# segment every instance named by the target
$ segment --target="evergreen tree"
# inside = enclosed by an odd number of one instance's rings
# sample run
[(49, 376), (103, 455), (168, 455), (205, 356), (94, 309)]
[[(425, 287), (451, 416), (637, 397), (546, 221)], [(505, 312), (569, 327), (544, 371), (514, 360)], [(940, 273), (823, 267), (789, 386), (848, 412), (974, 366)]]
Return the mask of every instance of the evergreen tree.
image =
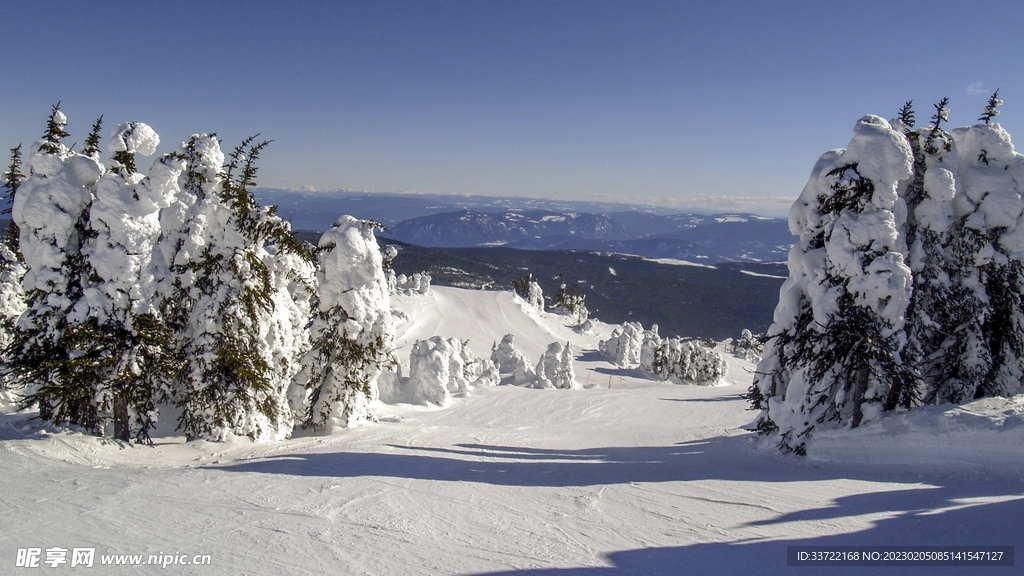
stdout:
[(1003, 101), (998, 98), (999, 90), (997, 89), (990, 98), (979, 120), (984, 122), (986, 125), (990, 124), (992, 119), (999, 114), (998, 107), (1003, 104)]
[(517, 279), (512, 281), (514, 292), (518, 295), (530, 305), (540, 310), (543, 310), (544, 304), (543, 292), (539, 284), (535, 279), (532, 274), (528, 272), (523, 278)]
[[(917, 388), (939, 382), (950, 382), (966, 377), (974, 370), (973, 363), (980, 358), (967, 358), (962, 355), (980, 324), (971, 325), (969, 311), (978, 309), (982, 304), (971, 290), (965, 288), (950, 271), (957, 266), (949, 259), (960, 254), (952, 245), (953, 199), (955, 192), (956, 156), (951, 136), (940, 128), (930, 126), (917, 130), (906, 128), (904, 132), (914, 156), (913, 174), (901, 194), (907, 206), (907, 219), (902, 231), (907, 247), (908, 261), (913, 277), (913, 293), (907, 312), (906, 328), (907, 344), (903, 357), (915, 371), (920, 383)], [(922, 392), (925, 400), (931, 400), (933, 388)], [(933, 121), (942, 121), (938, 113)]]
[[(181, 411), (179, 426), (189, 439), (203, 438), (221, 440), (229, 433), (257, 439), (285, 437), (293, 425), (287, 395), (289, 381), (299, 368), (298, 359), (309, 344), (303, 329), (308, 317), (310, 257), (272, 208), (259, 207), (251, 193), (257, 172), (256, 161), (267, 142), (253, 143), (253, 136), (234, 149), (222, 171), (216, 170), (225, 159), (214, 136), (197, 134), (175, 154), (187, 164), (178, 182), (180, 194), (161, 218), (163, 231), (161, 264), (171, 272), (171, 281), (161, 282), (161, 308), (177, 336), (179, 354), (189, 362), (174, 396)], [(307, 304), (305, 317), (302, 308), (303, 298)]]
[(1024, 378), (1024, 303), (1021, 298), (1024, 281), (1024, 224), (1021, 217), (1024, 207), (1021, 195), (1024, 190), (1024, 156), (1016, 153), (1008, 133), (998, 123), (981, 123), (970, 127), (956, 128), (952, 133), (957, 152), (957, 195), (954, 201), (956, 221), (954, 228), (955, 253), (958, 257), (954, 264), (960, 284), (975, 294), (980, 306), (963, 307), (969, 310), (978, 309), (968, 320), (972, 332), (981, 334), (965, 347), (965, 355), (970, 361), (980, 356), (988, 361), (988, 369), (977, 361), (972, 376), (985, 371), (980, 383), (977, 378), (937, 391), (936, 401), (962, 401), (984, 396), (1009, 396), (1021, 392)]
[[(18, 317), (23, 313), (26, 307), (26, 296), (21, 284), (25, 273), (24, 260), (19, 247), (20, 228), (12, 219), (8, 224), (4, 241), (0, 245), (0, 350), (5, 349), (13, 341)], [(11, 163), (4, 177), (5, 196), (8, 204), (0, 213), (8, 215), (12, 212), (16, 191), (26, 177), (21, 172), (21, 144), (11, 149)], [(0, 373), (4, 372), (3, 366), (7, 364), (3, 359), (0, 351)]]
[(904, 315), (911, 295), (910, 271), (904, 263), (895, 212), (902, 201), (897, 195), (898, 186), (912, 174), (913, 155), (906, 139), (878, 116), (866, 116), (857, 123), (851, 143), (845, 150), (828, 152), (819, 160), (804, 191), (790, 213), (790, 227), (801, 235), (790, 256), (790, 278), (784, 284), (766, 348), (748, 398), (760, 412), (757, 427), (762, 434), (779, 433), (781, 449), (804, 454), (806, 440), (818, 425), (858, 426), (883, 410), (914, 402), (914, 378), (902, 362)]
[(93, 125), (89, 134), (85, 139), (82, 154), (88, 156), (98, 158), (100, 150), (99, 149), (103, 116), (101, 115)]
[(312, 347), (305, 357), (302, 370), (295, 380), (297, 389), (305, 391), (305, 395), (291, 394), (293, 411), (301, 413), (304, 427), (321, 430), (350, 427), (374, 417), (370, 404), (378, 398), (377, 377), (395, 363), (392, 353), (394, 342), (386, 277), (383, 270), (381, 254), (373, 234), (378, 224), (343, 215), (320, 239), (317, 251), (319, 261), (318, 290), (311, 327)]
[[(179, 160), (165, 156), (154, 163), (147, 176), (124, 169), (105, 173), (93, 187), (94, 198), (89, 211), (89, 235), (82, 250), (90, 270), (84, 298), (73, 305), (72, 312), (84, 344), (88, 346), (97, 374), (89, 379), (99, 383), (95, 394), (103, 412), (112, 418), (115, 438), (127, 442), (133, 435), (138, 442), (150, 443), (149, 435), (157, 420), (157, 405), (167, 399), (182, 363), (174, 356), (173, 334), (157, 315), (151, 260), (160, 231), (158, 211), (171, 203), (174, 186), (184, 166)], [(149, 126), (136, 121), (115, 127), (109, 147), (122, 158), (119, 166), (135, 166), (134, 154), (152, 155), (160, 139)]]
[[(0, 214), (12, 214), (16, 191), (27, 176), (21, 173), (21, 163), (22, 159), (21, 144), (11, 149), (11, 163), (4, 175), (4, 194), (7, 205)], [(16, 223), (12, 220), (8, 226), (5, 241), (6, 246), (20, 259), (19, 238), (20, 231)]]
[[(18, 318), (26, 309), (25, 293), (21, 284), (25, 271), (19, 245), (20, 229), (13, 220), (9, 222), (4, 241), (0, 246), (0, 351), (5, 350), (10, 345), (14, 338)], [(16, 191), (25, 177), (21, 172), (21, 144), (11, 149), (12, 159), (9, 169), (4, 175), (4, 185), (5, 195), (9, 206), (2, 211), (3, 214), (11, 214)], [(4, 376), (7, 363), (0, 352), (0, 377)]]
[(28, 160), (29, 176), (17, 189), (12, 215), (21, 232), (21, 250), (25, 259), (26, 272), (23, 281), (29, 306), (20, 318), (14, 340), (4, 352), (11, 380), (25, 391), (23, 406), (38, 405), (41, 419), (76, 424), (101, 434), (105, 416), (95, 393), (103, 383), (97, 380), (96, 364), (100, 362), (88, 332), (80, 327), (81, 321), (72, 315), (71, 307), (85, 296), (84, 287), (90, 275), (89, 265), (81, 249), (89, 236), (88, 211), (92, 198), (92, 187), (105, 170), (95, 159), (73, 153), (60, 141), (69, 134), (64, 130), (67, 120), (57, 104), (53, 107), (43, 138), (32, 145)]
[(585, 295), (577, 283), (570, 292), (567, 288), (563, 274), (559, 273), (560, 286), (555, 298), (554, 308), (570, 316), (575, 320), (576, 324), (581, 324), (589, 318), (589, 311), (586, 307), (585, 302)]
[(915, 114), (913, 108), (913, 101), (909, 100), (904, 105), (899, 112), (898, 119), (905, 129), (909, 130), (913, 128), (915, 124)]

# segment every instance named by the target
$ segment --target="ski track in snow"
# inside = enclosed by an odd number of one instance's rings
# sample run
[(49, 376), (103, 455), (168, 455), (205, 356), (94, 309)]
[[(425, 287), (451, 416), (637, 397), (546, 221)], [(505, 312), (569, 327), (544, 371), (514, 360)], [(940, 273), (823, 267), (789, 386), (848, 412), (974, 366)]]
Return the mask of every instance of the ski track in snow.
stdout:
[[(565, 318), (532, 310), (508, 294), (434, 287), (428, 296), (395, 297), (393, 304), (410, 318), (396, 323), (400, 359), (407, 365), (411, 342), (437, 334), (469, 340), (474, 353), (485, 357), (506, 332), (516, 334), (516, 347), (534, 362), (552, 340), (572, 342), (579, 381), (592, 387), (577, 391), (524, 389), (516, 387), (479, 388), (444, 409), (405, 405), (377, 406), (380, 422), (331, 436), (299, 436), (283, 442), (252, 444), (247, 440), (185, 443), (177, 436), (158, 437), (154, 448), (126, 445), (28, 422), (29, 414), (0, 415), (0, 459), (4, 480), (0, 496), (0, 563), (13, 567), (18, 547), (95, 547), (100, 554), (211, 554), (212, 566), (170, 566), (167, 574), (469, 574), (599, 576), (626, 574), (791, 574), (802, 569), (786, 567), (786, 545), (1015, 545), (1024, 550), (1019, 520), (1024, 514), (1023, 399), (896, 415), (854, 431), (821, 434), (807, 458), (786, 457), (741, 428), (753, 418), (742, 399), (754, 365), (726, 354), (730, 369), (723, 387), (680, 386), (649, 379), (638, 371), (617, 369), (592, 352), (612, 328), (598, 322), (593, 335), (581, 336), (562, 324)], [(965, 568), (829, 568), (827, 574), (962, 574)], [(106, 566), (96, 573), (143, 574), (164, 570)], [(984, 568), (984, 574), (1013, 573), (1013, 568)], [(45, 573), (77, 573), (67, 565)]]

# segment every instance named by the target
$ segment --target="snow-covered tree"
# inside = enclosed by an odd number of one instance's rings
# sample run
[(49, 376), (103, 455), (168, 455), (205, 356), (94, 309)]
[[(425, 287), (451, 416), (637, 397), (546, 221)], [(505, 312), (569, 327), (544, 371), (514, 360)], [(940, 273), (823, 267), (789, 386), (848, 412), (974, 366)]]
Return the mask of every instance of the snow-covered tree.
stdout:
[[(637, 322), (626, 322), (620, 327), (615, 328), (607, 340), (599, 341), (598, 347), (601, 354), (610, 362), (620, 367), (627, 368), (633, 368), (639, 366), (641, 362), (641, 350), (644, 339), (644, 330), (641, 324)], [(658, 328), (654, 327), (655, 335)]]
[(540, 286), (536, 281), (530, 272), (524, 277), (513, 281), (514, 292), (528, 304), (533, 307), (539, 310), (544, 310), (544, 301), (543, 292)]
[(226, 163), (218, 141), (211, 135), (195, 135), (174, 154), (185, 163), (175, 200), (161, 213), (162, 238), (160, 244), (161, 260), (155, 264), (168, 270), (166, 275), (158, 270), (161, 311), (178, 339), (178, 353), (189, 362), (174, 395), (181, 412), (179, 425), (188, 438), (224, 439), (228, 433), (257, 439), (280, 438), (290, 433), (293, 423), (287, 389), (309, 344), (304, 327), (311, 297), (312, 267), (305, 260), (309, 255), (291, 233), (289, 224), (275, 215), (273, 207), (259, 207), (251, 193), (257, 170), (255, 162), (267, 142), (254, 143), (251, 137), (233, 150)]
[[(89, 209), (89, 234), (82, 248), (82, 256), (88, 262), (90, 274), (83, 282), (83, 295), (72, 307), (68, 319), (82, 335), (85, 356), (92, 358), (94, 374), (90, 379), (100, 383), (95, 396), (103, 414), (109, 414), (113, 421), (115, 438), (127, 441), (133, 434), (138, 442), (149, 442), (149, 432), (157, 420), (157, 403), (165, 400), (181, 366), (173, 354), (173, 335), (157, 315), (151, 263), (156, 241), (160, 234), (159, 210), (171, 202), (182, 166), (180, 162), (163, 157), (155, 163), (147, 176), (125, 169), (107, 172), (93, 185), (93, 200)], [(114, 128), (108, 147), (113, 154), (122, 158), (128, 167), (135, 167), (135, 153), (151, 155), (159, 143), (159, 137), (149, 126), (138, 122), (130, 122)]]
[(393, 245), (387, 245), (382, 250), (382, 266), (384, 270), (390, 294), (397, 292), (397, 278), (393, 266), (399, 252), (397, 246)]
[(511, 377), (513, 384), (528, 384), (536, 381), (537, 376), (533, 366), (528, 362), (523, 354), (514, 348), (514, 335), (507, 333), (500, 342), (493, 347), (490, 359), (497, 368), (501, 377)]
[[(979, 341), (984, 296), (962, 282), (962, 274), (951, 274), (952, 269), (963, 269), (963, 244), (953, 245), (953, 201), (956, 178), (956, 153), (951, 136), (940, 127), (948, 113), (945, 100), (938, 104), (930, 125), (916, 130), (912, 128), (913, 112), (907, 122), (909, 101), (894, 126), (902, 128), (913, 153), (913, 173), (900, 193), (906, 204), (907, 216), (902, 232), (908, 255), (907, 262), (913, 276), (913, 292), (906, 314), (905, 330), (907, 339), (903, 357), (926, 387), (937, 382), (953, 383), (979, 378), (986, 370), (977, 368), (978, 361), (985, 359), (966, 352)], [(928, 399), (930, 392), (926, 388), (921, 395)]]
[[(17, 190), (26, 177), (21, 171), (22, 167), (22, 156), (21, 149), (23, 145), (19, 144), (11, 150), (11, 162), (8, 169), (4, 174), (4, 195), (6, 202), (6, 206), (0, 214), (12, 214), (15, 195)], [(8, 226), (4, 244), (21, 260), (19, 245), (19, 226), (12, 220)]]
[[(305, 357), (302, 370), (296, 378), (296, 384), (309, 391), (301, 409), (304, 426), (321, 429), (345, 428), (374, 417), (370, 404), (378, 398), (377, 379), (384, 369), (395, 363), (392, 354), (394, 339), (386, 277), (382, 265), (382, 257), (373, 233), (378, 224), (343, 215), (321, 238), (318, 245), (319, 269), (317, 273), (319, 291), (312, 324), (312, 348)], [(299, 409), (293, 402), (293, 409)]]
[(81, 154), (92, 157), (96, 160), (100, 162), (100, 156), (101, 133), (103, 121), (102, 114), (93, 125), (89, 134), (83, 142), (83, 148)]
[(38, 405), (41, 419), (76, 424), (100, 433), (106, 419), (96, 394), (105, 384), (95, 366), (102, 361), (91, 349), (91, 334), (70, 320), (71, 307), (85, 296), (83, 289), (90, 276), (89, 266), (81, 250), (90, 234), (88, 212), (92, 199), (92, 187), (106, 170), (93, 158), (73, 153), (61, 141), (69, 135), (64, 129), (68, 120), (57, 103), (52, 109), (43, 138), (30, 147), (27, 163), (29, 174), (15, 194), (12, 217), (19, 230), (19, 245), (26, 267), (23, 283), (28, 302), (26, 311), (19, 319), (15, 337), (5, 354), (12, 382), (25, 390), (23, 406)]
[(585, 295), (578, 285), (574, 285), (571, 291), (568, 290), (564, 277), (564, 275), (560, 274), (560, 286), (559, 290), (556, 294), (553, 308), (571, 317), (576, 325), (583, 324), (589, 317), (589, 311), (586, 307), (585, 302)]
[(449, 402), (452, 395), (465, 395), (478, 385), (496, 385), (499, 380), (497, 368), (491, 361), (477, 358), (467, 347), (467, 343), (451, 338), (435, 336), (427, 340), (421, 340), (414, 343), (410, 357), (410, 374), (408, 384), (408, 401), (418, 404), (432, 404), (445, 407)]
[[(408, 295), (424, 295), (430, 293), (431, 276), (425, 272), (418, 272), (408, 276), (401, 274), (394, 278), (394, 287), (392, 290), (394, 293)], [(392, 281), (389, 276), (388, 281), (390, 287)]]
[[(980, 383), (975, 379), (965, 381), (956, 386), (945, 386), (937, 392), (936, 401), (960, 401), (982, 396), (1009, 396), (1021, 392), (1024, 379), (1024, 303), (1021, 296), (1024, 291), (1024, 204), (1021, 197), (1024, 192), (1024, 157), (1015, 151), (1009, 135), (998, 123), (984, 123), (952, 130), (951, 134), (956, 146), (958, 160), (956, 169), (958, 193), (954, 200), (954, 246), (959, 256), (954, 271), (959, 281), (984, 308), (976, 311), (979, 305), (972, 306), (971, 329), (975, 328), (980, 319), (983, 344), (972, 340), (965, 348), (963, 362), (988, 355), (989, 367)], [(980, 372), (985, 362), (975, 360), (976, 372)]]
[(763, 345), (759, 336), (754, 336), (749, 329), (742, 329), (740, 337), (733, 342), (733, 353), (740, 357), (750, 360), (760, 360), (763, 349)]
[(789, 257), (790, 277), (783, 286), (763, 359), (759, 364), (750, 395), (754, 408), (761, 410), (757, 428), (763, 433), (779, 433), (783, 449), (804, 453), (807, 438), (818, 425), (844, 425), (854, 427), (873, 418), (884, 409), (910, 404), (916, 391), (913, 375), (902, 362), (901, 353), (905, 344), (904, 317), (911, 295), (911, 272), (904, 262), (904, 247), (899, 232), (906, 208), (897, 191), (912, 174), (914, 156), (906, 138), (881, 117), (867, 115), (858, 122), (848, 148), (827, 153), (818, 161), (803, 192), (790, 211), (790, 229), (801, 237)]
[(997, 89), (990, 98), (981, 116), (978, 120), (987, 125), (991, 123), (992, 119), (999, 114), (998, 107), (1002, 105), (1003, 101), (998, 98), (999, 90)]
[(727, 369), (724, 357), (713, 349), (695, 341), (678, 338), (663, 338), (658, 335), (658, 328), (655, 324), (651, 329), (643, 333), (643, 340), (641, 344), (640, 367), (664, 380), (669, 380), (682, 384), (716, 384), (725, 376)]
[[(0, 246), (0, 351), (6, 349), (13, 341), (18, 318), (26, 308), (25, 293), (22, 285), (25, 269), (19, 247), (19, 228), (13, 220), (8, 225), (6, 235)], [(4, 195), (8, 205), (0, 213), (11, 214), (16, 192), (25, 177), (21, 172), (22, 167), (21, 144), (11, 149), (11, 162), (8, 169), (4, 174)], [(0, 359), (0, 372), (6, 364)]]
[(577, 389), (582, 388), (576, 380), (571, 349), (568, 341), (564, 346), (559, 342), (552, 342), (538, 362), (536, 369), (537, 377), (536, 388)]

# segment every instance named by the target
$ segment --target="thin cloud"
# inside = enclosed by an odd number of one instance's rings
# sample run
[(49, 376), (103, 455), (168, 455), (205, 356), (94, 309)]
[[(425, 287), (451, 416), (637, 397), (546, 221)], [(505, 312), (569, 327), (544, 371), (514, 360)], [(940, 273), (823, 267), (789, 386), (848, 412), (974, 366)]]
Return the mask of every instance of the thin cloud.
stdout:
[(967, 94), (972, 95), (986, 95), (991, 92), (985, 87), (983, 82), (977, 82), (968, 86), (966, 90)]

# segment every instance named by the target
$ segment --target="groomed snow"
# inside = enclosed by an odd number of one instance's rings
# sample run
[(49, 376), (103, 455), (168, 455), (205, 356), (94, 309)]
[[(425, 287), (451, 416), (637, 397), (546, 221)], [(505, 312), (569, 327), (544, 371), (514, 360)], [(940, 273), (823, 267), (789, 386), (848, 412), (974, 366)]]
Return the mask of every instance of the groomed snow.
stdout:
[[(56, 428), (40, 429), (29, 413), (0, 415), (0, 465), (4, 479), (0, 493), (0, 562), (11, 568), (19, 547), (94, 547), (101, 554), (211, 554), (212, 566), (173, 567), (167, 574), (492, 574), (598, 576), (625, 574), (763, 574), (826, 573), (786, 566), (786, 545), (1014, 545), (1024, 550), (1019, 521), (1024, 515), (1024, 397), (887, 415), (852, 432), (819, 432), (803, 458), (783, 456), (742, 429), (754, 416), (740, 397), (749, 386), (753, 364), (725, 353), (729, 366), (725, 385), (716, 387), (674, 385), (647, 378), (640, 371), (616, 368), (597, 356), (596, 345), (612, 328), (597, 322), (593, 334), (582, 336), (563, 325), (567, 318), (531, 309), (509, 294), (434, 287), (428, 295), (394, 297), (392, 305), (407, 318), (395, 326), (400, 359), (406, 364), (411, 343), (435, 335), (467, 339), (474, 353), (484, 358), (505, 333), (515, 334), (516, 348), (535, 362), (553, 340), (572, 343), (577, 377), (584, 390), (537, 390), (511, 386), (479, 387), (442, 410), (408, 405), (377, 406), (380, 422), (329, 436), (308, 436), (257, 445), (244, 440), (184, 443), (178, 435), (155, 438), (155, 448), (125, 445)], [(828, 574), (962, 574), (963, 568), (829, 568)], [(95, 573), (153, 573), (153, 567), (111, 569), (108, 565)], [(986, 568), (984, 574), (1013, 573), (1014, 568)], [(68, 566), (47, 573), (76, 572)]]

